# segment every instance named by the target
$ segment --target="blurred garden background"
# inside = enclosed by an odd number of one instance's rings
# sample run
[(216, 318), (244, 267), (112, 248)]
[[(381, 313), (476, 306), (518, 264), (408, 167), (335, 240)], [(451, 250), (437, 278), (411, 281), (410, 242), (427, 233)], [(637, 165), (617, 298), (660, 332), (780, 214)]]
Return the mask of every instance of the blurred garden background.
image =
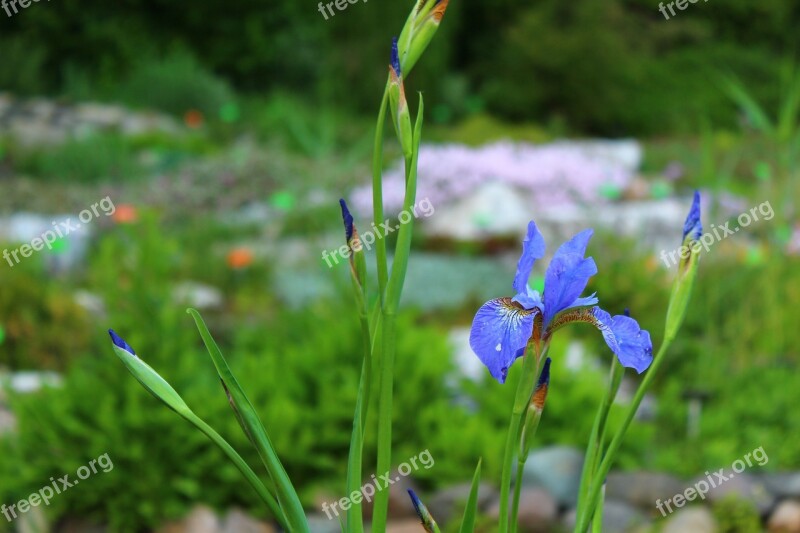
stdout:
[[(353, 3), (326, 19), (312, 0), (201, 0), (190, 4), (164, 0), (58, 0), (0, 13), (0, 249), (14, 250), (106, 198), (115, 206), (32, 256), (0, 261), (0, 503), (11, 504), (107, 452), (115, 469), (95, 476), (13, 522), (0, 518), (0, 531), (271, 531), (270, 517), (238, 473), (206, 438), (148, 395), (113, 355), (105, 331), (112, 326), (248, 459), (258, 460), (240, 431), (186, 307), (200, 310), (261, 415), (319, 533), (340, 530), (319, 508), (344, 494), (345, 469), (360, 369), (359, 331), (345, 261), (331, 267), (321, 255), (344, 244), (338, 198), (350, 200), (360, 230), (371, 220), (369, 178), (375, 119), (388, 62), (391, 37), (399, 30), (412, 3), (375, 0)], [(406, 83), (407, 93), (425, 92), (426, 122), (417, 193), (436, 210), (419, 220), (398, 329), (394, 457), (399, 462), (427, 449), (437, 463), (403, 480), (431, 498), (431, 509), (447, 527), (479, 458), (483, 457), (482, 513), (491, 523), (512, 388), (495, 383), (468, 348), (468, 330), (476, 309), (489, 298), (508, 295), (525, 225), (533, 218), (550, 244), (591, 226), (597, 231), (589, 249), (600, 270), (588, 287), (613, 315), (629, 309), (659, 345), (670, 285), (677, 269), (660, 255), (677, 249), (693, 189), (704, 195), (703, 228), (739, 228), (704, 251), (691, 307), (655, 387), (640, 411), (609, 484), (605, 531), (800, 531), (800, 112), (800, 4), (792, 0), (715, 0), (695, 3), (666, 20), (654, 0), (492, 1), (452, 0), (438, 36)], [(569, 525), (583, 451), (613, 356), (592, 327), (557, 337), (549, 399), (525, 475), (527, 531), (557, 531)], [(708, 495), (708, 500), (664, 518), (654, 505), (761, 446), (770, 459)], [(402, 180), (399, 145), (384, 153), (387, 212), (397, 214)], [(395, 532), (415, 521), (399, 491), (392, 509)], [(610, 423), (619, 420), (638, 378), (629, 371)], [(375, 432), (367, 432), (366, 465), (374, 464)], [(541, 287), (544, 271), (536, 271), (531, 285)]]

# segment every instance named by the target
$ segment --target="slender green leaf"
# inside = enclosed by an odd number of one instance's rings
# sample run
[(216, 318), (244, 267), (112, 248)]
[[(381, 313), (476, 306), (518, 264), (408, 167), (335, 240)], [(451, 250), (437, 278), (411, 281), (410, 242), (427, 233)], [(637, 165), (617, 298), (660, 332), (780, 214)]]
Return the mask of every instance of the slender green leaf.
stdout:
[(473, 477), (470, 491), (461, 524), (460, 533), (473, 533), (475, 525), (477, 510), (477, 499), (481, 473), (482, 459), (479, 459)]
[(285, 514), (291, 532), (309, 532), (308, 524), (300, 500), (287, 474), (280, 461), (263, 424), (259, 416), (231, 371), (225, 359), (207, 328), (200, 314), (193, 308), (186, 311), (192, 315), (218, 373), (231, 405), (236, 414), (242, 428), (257, 450), (275, 486), (279, 503)]

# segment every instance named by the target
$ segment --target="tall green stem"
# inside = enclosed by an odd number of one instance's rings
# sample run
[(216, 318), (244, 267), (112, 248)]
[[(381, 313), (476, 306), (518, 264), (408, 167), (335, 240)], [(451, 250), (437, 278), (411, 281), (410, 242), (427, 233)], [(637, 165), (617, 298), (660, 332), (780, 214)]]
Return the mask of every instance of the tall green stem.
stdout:
[[(382, 190), (383, 147), (386, 116), (389, 97), (389, 85), (388, 80), (383, 94), (378, 115), (375, 134), (372, 167), (373, 213), (373, 222), (376, 227), (384, 221)], [(384, 239), (378, 238), (375, 243), (379, 293), (381, 303), (383, 302), (385, 290), (388, 279), (388, 267), (386, 245)]]
[(663, 361), (665, 353), (673, 338), (667, 337), (662, 344), (651, 366), (639, 386), (633, 399), (622, 425), (613, 438), (592, 481), (590, 490), (587, 497), (579, 506), (578, 520), (574, 533), (585, 533), (588, 527), (599, 501), (604, 480), (608, 474), (627, 430), (634, 418), (645, 395), (656, 375), (659, 368)]
[[(508, 430), (503, 462), (501, 484), (499, 529), (500, 533), (507, 533), (509, 529), (509, 501), (512, 464), (519, 441), (520, 428), (522, 420), (531, 397), (537, 376), (541, 354), (535, 352), (534, 348), (529, 344), (528, 351), (524, 357), (523, 367), (516, 393)], [(521, 480), (517, 479), (518, 485)]]
[(624, 372), (624, 368), (614, 356), (612, 360), (607, 391), (598, 409), (585, 455), (579, 491), (579, 501), (583, 501), (587, 497), (587, 493), (600, 460), (605, 434), (606, 424), (609, 412), (618, 391)]

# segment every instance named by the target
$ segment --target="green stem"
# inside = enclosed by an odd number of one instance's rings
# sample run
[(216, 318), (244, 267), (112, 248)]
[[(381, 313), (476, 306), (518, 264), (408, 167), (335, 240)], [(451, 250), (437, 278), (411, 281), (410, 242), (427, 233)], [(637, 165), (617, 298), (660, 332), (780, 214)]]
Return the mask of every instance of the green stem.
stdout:
[[(372, 168), (373, 210), (373, 221), (376, 227), (384, 221), (384, 215), (382, 193), (383, 148), (386, 114), (389, 97), (389, 84), (387, 80), (378, 115), (375, 135)], [(375, 243), (379, 293), (381, 302), (383, 302), (385, 289), (388, 279), (388, 268), (386, 244), (384, 239), (378, 238)]]
[[(395, 328), (395, 314), (384, 309), (382, 331), (382, 359), (380, 373), (379, 405), (377, 465), (376, 475), (387, 475), (391, 467), (393, 379)], [(389, 490), (377, 491), (374, 499), (372, 530), (377, 533), (385, 532), (387, 516)]]
[[(370, 330), (366, 314), (366, 306), (362, 308), (361, 322), (363, 350), (364, 355), (354, 418), (348, 459), (347, 478), (346, 486), (348, 495), (359, 492), (362, 474), (363, 441), (370, 396), (371, 372), (371, 343)], [(361, 503), (354, 503), (347, 511), (345, 530), (349, 533), (363, 533), (362, 512)]]
[(511, 532), (516, 533), (518, 526), (518, 520), (519, 502), (521, 494), (522, 480), (523, 473), (524, 471), (525, 461), (518, 457), (516, 473), (516, 480), (514, 488), (513, 502), (512, 503)]
[[(532, 394), (539, 366), (540, 355), (535, 353), (525, 353), (522, 373), (520, 377), (510, 420), (504, 454), (501, 484), (499, 527), (500, 533), (507, 533), (509, 529), (509, 511), (508, 513), (512, 464), (519, 441), (521, 423)], [(530, 344), (527, 350), (531, 351)]]
[(193, 424), (219, 447), (228, 457), (245, 477), (261, 498), (267, 505), (274, 518), (278, 521), (283, 529), (289, 530), (285, 516), (275, 497), (272, 495), (246, 462), (242, 458), (214, 429), (201, 419), (192, 413), (187, 415), (181, 414), (186, 419)]
[[(610, 371), (609, 382), (606, 394), (598, 408), (584, 459), (579, 492), (579, 502), (584, 502), (599, 462), (605, 436), (606, 424), (609, 412), (618, 391), (624, 372), (624, 367), (618, 362), (617, 358), (613, 356)], [(581, 510), (580, 504), (577, 509)]]
[(672, 341), (672, 337), (666, 337), (654, 359), (653, 363), (640, 384), (632, 401), (631, 405), (621, 426), (613, 438), (595, 475), (588, 496), (583, 503), (581, 513), (579, 510), (575, 533), (585, 533), (600, 499), (602, 487), (628, 428), (633, 420), (645, 395), (656, 375), (658, 369), (663, 361), (665, 353)]

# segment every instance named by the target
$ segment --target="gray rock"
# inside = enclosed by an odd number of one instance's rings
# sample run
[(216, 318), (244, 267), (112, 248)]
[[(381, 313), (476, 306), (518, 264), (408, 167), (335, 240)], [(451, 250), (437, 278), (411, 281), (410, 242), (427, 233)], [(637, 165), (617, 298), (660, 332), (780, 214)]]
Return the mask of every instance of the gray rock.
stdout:
[(200, 309), (219, 308), (223, 303), (223, 296), (221, 291), (215, 287), (196, 282), (186, 281), (176, 285), (172, 292), (173, 301), (177, 304), (186, 305)]
[(18, 393), (30, 393), (38, 391), (44, 386), (53, 387), (58, 387), (62, 384), (62, 379), (60, 375), (54, 372), (20, 371), (0, 378), (0, 382), (5, 386)]
[(565, 446), (554, 446), (535, 450), (529, 455), (523, 474), (523, 484), (528, 487), (541, 487), (547, 490), (556, 500), (559, 505), (566, 506), (573, 506), (577, 503), (577, 499), (583, 462), (584, 454), (577, 449)]
[(685, 484), (668, 474), (651, 472), (613, 472), (607, 476), (606, 497), (610, 499), (624, 501), (647, 511), (653, 511), (657, 499), (665, 500), (685, 490)]
[[(634, 507), (625, 503), (612, 500), (607, 500), (604, 505), (603, 514), (603, 524), (602, 529), (603, 533), (625, 533), (639, 530), (648, 523), (646, 517)], [(572, 509), (563, 516), (562, 524), (565, 529), (571, 531), (575, 528), (576, 522), (576, 510)]]
[(155, 533), (221, 533), (220, 522), (217, 516), (211, 508), (203, 505), (199, 505), (194, 507), (187, 517), (180, 521), (168, 523), (159, 528)]
[(256, 520), (240, 509), (231, 509), (228, 513), (223, 522), (221, 529), (222, 533), (275, 533), (275, 529), (272, 525)]
[(769, 491), (772, 494), (778, 498), (800, 498), (800, 472), (785, 472), (783, 473), (771, 473), (763, 475), (760, 479)]
[[(427, 499), (425, 503), (432, 515), (441, 526), (447, 524), (452, 520), (460, 521), (470, 492), (471, 487), (471, 483), (463, 483), (441, 490), (431, 497)], [(498, 491), (492, 486), (486, 483), (481, 483), (478, 488), (477, 506), (478, 510), (484, 510), (499, 497)]]
[[(754, 504), (758, 511), (763, 515), (772, 508), (775, 502), (775, 498), (767, 489), (764, 483), (757, 478), (747, 473), (732, 473), (730, 469), (726, 469), (724, 475), (729, 479), (726, 481), (721, 481), (717, 482), (716, 477), (713, 472), (710, 472), (714, 482), (719, 484), (708, 492), (707, 498), (710, 502), (714, 503), (732, 496), (737, 497)], [(703, 480), (708, 481), (707, 476), (703, 476), (697, 478), (686, 486), (692, 486), (696, 483)]]
[(402, 520), (395, 520), (387, 522), (386, 533), (422, 533), (424, 530), (419, 519), (406, 519)]
[[(558, 509), (556, 501), (546, 490), (539, 488), (529, 488), (523, 487), (521, 491), (518, 516), (518, 523), (519, 531), (526, 533), (547, 533), (551, 531), (558, 518)], [(487, 515), (496, 520), (500, 517), (500, 503), (498, 499), (487, 510)]]
[(340, 533), (341, 529), (338, 520), (333, 516), (331, 520), (324, 514), (310, 514), (306, 516), (309, 526), (310, 533)]
[[(389, 475), (391, 480), (395, 482), (387, 488), (382, 489), (389, 490), (388, 517), (394, 519), (403, 519), (417, 516), (408, 494), (408, 490), (411, 489), (418, 492), (418, 488), (409, 476), (401, 476), (397, 470), (393, 470)], [(374, 501), (374, 496), (371, 502), (364, 500), (362, 505), (364, 520), (371, 520)], [(375, 484), (371, 478), (364, 480), (363, 484), (371, 483)], [(385, 482), (381, 482), (382, 487)]]
[(52, 529), (41, 506), (31, 507), (29, 511), (23, 514), (20, 514), (16, 522), (17, 529), (18, 533), (49, 533)]
[(678, 510), (675, 514), (670, 517), (664, 527), (661, 533), (715, 533), (719, 530), (717, 522), (711, 511), (705, 507), (698, 505)]
[(796, 500), (784, 500), (778, 505), (769, 518), (768, 523), (768, 528), (770, 532), (791, 533), (800, 533), (800, 501)]
[(465, 241), (475, 241), (495, 236), (513, 236), (526, 228), (531, 216), (529, 202), (511, 185), (496, 181), (491, 181), (483, 184), (464, 198), (450, 205), (439, 207), (435, 216), (426, 220), (421, 230), (427, 235)]

